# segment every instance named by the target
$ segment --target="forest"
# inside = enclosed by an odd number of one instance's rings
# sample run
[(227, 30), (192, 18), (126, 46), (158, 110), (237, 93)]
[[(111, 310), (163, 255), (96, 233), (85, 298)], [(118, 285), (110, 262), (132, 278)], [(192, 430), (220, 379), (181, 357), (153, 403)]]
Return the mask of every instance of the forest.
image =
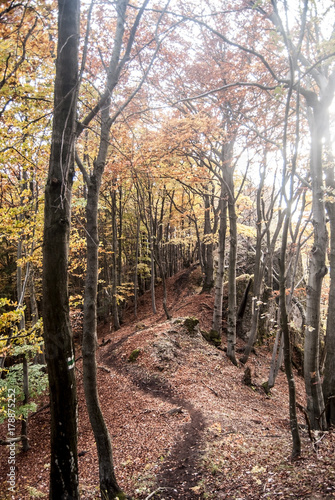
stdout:
[[(269, 400), (287, 421), (285, 436), (290, 464), (300, 463), (308, 446), (316, 456), (323, 441), (327, 473), (335, 474), (332, 430), (335, 424), (335, 209), (334, 143), (335, 125), (335, 3), (331, 0), (186, 0), (134, 0), (0, 0), (0, 122), (0, 446), (5, 466), (0, 485), (1, 498), (101, 499), (147, 498), (292, 498), (288, 492), (275, 492), (260, 478), (267, 466), (254, 464), (249, 477), (258, 477), (236, 493), (206, 483), (167, 480), (170, 461), (165, 464), (160, 450), (152, 461), (162, 459), (162, 471), (145, 490), (119, 479), (120, 463), (131, 464), (118, 448), (115, 467), (113, 443), (120, 416), (105, 416), (127, 401), (130, 383), (136, 383), (143, 393), (140, 408), (149, 390), (159, 393), (168, 418), (179, 418), (178, 432), (190, 425), (183, 416), (187, 410), (196, 433), (179, 453), (198, 447), (205, 422), (195, 402), (185, 402), (185, 383), (194, 376), (216, 403), (225, 390), (218, 371), (225, 369), (241, 412), (257, 405), (263, 417)], [(34, 419), (47, 414), (43, 433), (48, 457), (47, 484), (40, 492), (32, 483), (28, 491), (20, 474), (25, 456), (37, 464), (38, 444), (33, 448)], [(95, 454), (95, 494), (83, 491), (78, 408), (87, 415)], [(325, 480), (318, 497), (313, 490), (295, 492), (295, 498), (334, 498), (335, 489)], [(180, 373), (176, 359), (190, 350), (190, 359), (182, 357), (186, 375), (198, 364), (201, 374), (168, 380), (162, 374)], [(102, 376), (124, 379), (124, 391), (107, 391)], [(160, 360), (146, 380), (142, 376), (149, 362), (148, 349), (154, 349)], [(223, 424), (212, 421), (208, 428), (222, 438)], [(211, 466), (213, 477), (225, 470), (221, 462)], [(139, 334), (142, 344), (130, 343)]]

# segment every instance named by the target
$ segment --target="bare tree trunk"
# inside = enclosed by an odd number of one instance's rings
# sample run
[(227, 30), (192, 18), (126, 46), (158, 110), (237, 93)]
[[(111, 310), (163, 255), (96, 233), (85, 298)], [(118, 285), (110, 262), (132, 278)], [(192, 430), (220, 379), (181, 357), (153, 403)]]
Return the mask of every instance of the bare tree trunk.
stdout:
[(150, 286), (151, 292), (152, 308), (153, 314), (157, 313), (156, 305), (155, 288), (155, 281), (156, 277), (155, 268), (154, 245), (154, 236), (153, 231), (154, 233), (153, 220), (153, 212), (151, 190), (149, 189), (149, 219), (149, 242), (151, 269), (151, 279)]
[(137, 312), (138, 290), (138, 266), (139, 256), (140, 234), (140, 217), (138, 217), (136, 233), (136, 244), (135, 259), (134, 280), (134, 315), (136, 319), (137, 317)]
[(236, 329), (236, 333), (237, 337), (243, 338), (243, 320), (247, 304), (249, 294), (252, 283), (252, 278), (250, 278), (248, 282), (244, 292), (237, 312)]
[(283, 338), (281, 329), (277, 329), (277, 330), (272, 356), (270, 367), (268, 380), (266, 384), (267, 391), (274, 387), (276, 378), (278, 374), (283, 358)]
[(262, 257), (261, 240), (260, 238), (261, 234), (261, 227), (257, 224), (257, 244), (256, 248), (255, 269), (253, 289), (253, 302), (252, 311), (253, 309), (251, 327), (248, 342), (243, 355), (240, 360), (244, 365), (248, 359), (256, 339), (258, 329), (259, 313), (261, 293), (262, 280), (263, 276), (264, 266)]
[(104, 161), (99, 161), (104, 154), (103, 148), (107, 149), (108, 133), (102, 140), (105, 144), (100, 149), (98, 157), (94, 166), (94, 173), (90, 178), (88, 185), (86, 214), (87, 218), (86, 224), (87, 236), (87, 267), (85, 285), (82, 353), (83, 357), (83, 374), (85, 395), (88, 412), (96, 443), (99, 461), (100, 492), (103, 498), (114, 499), (118, 494), (122, 494), (121, 489), (117, 483), (114, 471), (111, 441), (102, 413), (99, 400), (97, 385), (97, 365), (96, 361), (97, 335), (96, 331), (97, 319), (97, 305), (96, 301), (98, 278), (98, 249), (99, 245), (98, 232), (98, 202), (101, 179), (104, 168)]
[(222, 330), (222, 311), (223, 295), (224, 273), (225, 246), (227, 226), (227, 212), (226, 191), (223, 183), (221, 180), (220, 210), (219, 237), (218, 260), (218, 265), (217, 274), (215, 282), (215, 288), (214, 305), (212, 329), (219, 333), (221, 336)]
[[(202, 242), (203, 254), (204, 276), (204, 280), (202, 288), (202, 293), (206, 293), (211, 291), (213, 287), (214, 283), (213, 272), (214, 274), (213, 259), (213, 251), (212, 232), (210, 216), (210, 202), (209, 195), (207, 192), (204, 197), (205, 204), (204, 225), (204, 241)], [(209, 239), (207, 242), (206, 235)]]
[[(22, 267), (20, 263), (23, 256), (23, 234), (20, 234), (17, 247), (17, 287), (18, 307), (22, 306), (24, 302), (25, 290), (22, 284)], [(23, 353), (23, 399), (22, 404), (24, 405), (28, 404), (29, 398), (29, 376), (28, 357), (27, 353)], [(28, 419), (22, 414), (21, 426), (22, 448), (25, 453), (29, 448), (29, 442), (27, 437), (28, 433)], [(25, 314), (22, 310), (19, 326), (21, 333), (25, 328)], [(22, 191), (27, 188), (27, 179), (26, 172), (22, 171), (22, 177), (24, 182), (21, 186)], [(27, 264), (26, 273), (26, 283), (29, 278), (29, 264)], [(23, 220), (23, 216), (19, 214), (19, 220)], [(21, 206), (23, 203), (21, 197)]]
[(172, 317), (169, 312), (167, 304), (167, 296), (166, 277), (166, 273), (163, 265), (162, 262), (160, 254), (160, 249), (158, 249), (156, 244), (155, 260), (158, 266), (160, 272), (160, 276), (162, 280), (163, 292), (163, 308), (166, 316), (169, 321)]
[[(325, 361), (323, 383), (323, 390), (326, 412), (326, 418), (328, 426), (335, 426), (335, 306), (334, 308), (335, 300), (335, 206), (333, 198), (326, 203), (327, 212), (330, 224), (330, 252), (329, 256), (330, 264), (330, 284), (328, 302), (327, 324), (325, 348)], [(329, 113), (325, 117), (325, 122), (327, 126), (326, 133), (326, 138), (327, 168), (325, 169), (326, 177), (326, 185), (328, 189), (328, 197), (334, 197), (335, 190), (334, 167), (334, 156), (331, 149), (332, 145), (330, 136)]]
[[(292, 458), (296, 458), (300, 456), (301, 452), (301, 445), (296, 410), (296, 392), (291, 359), (291, 346), (286, 305), (285, 269), (285, 264), (286, 248), (284, 248), (281, 253), (280, 289), (280, 313), (281, 325), (284, 341), (284, 355), (285, 371), (288, 383), (289, 393), (289, 406), (290, 424), (292, 436)], [(286, 246), (285, 241), (282, 246)]]
[(77, 428), (77, 404), (73, 341), (69, 315), (68, 284), (68, 255), (71, 212), (71, 196), (74, 171), (74, 153), (78, 75), (77, 76), (78, 60), (79, 20), (80, 5), (78, 0), (58, 0), (58, 49), (56, 67), (54, 106), (54, 114), (49, 171), (45, 192), (44, 244), (43, 249), (43, 310), (45, 347), (50, 391), (51, 437), (50, 500), (69, 499), (78, 499)]
[(229, 189), (228, 198), (229, 227), (230, 237), (229, 263), (228, 276), (228, 304), (227, 327), (227, 357), (237, 366), (236, 354), (235, 356), (237, 311), (236, 300), (236, 269), (237, 247), (237, 218), (235, 206), (233, 176), (233, 168), (228, 165), (227, 168), (227, 176)]
[(304, 374), (307, 399), (307, 408), (312, 428), (323, 430), (327, 427), (324, 410), (324, 404), (319, 367), (320, 319), (320, 307), (323, 278), (327, 272), (325, 260), (328, 238), (325, 217), (322, 160), (322, 123), (324, 119), (321, 112), (322, 106), (315, 105), (310, 119), (311, 133), (311, 159), (310, 166), (311, 172), (314, 237), (313, 247), (309, 258), (309, 276), (307, 290), (306, 319), (304, 354)]
[(118, 274), (117, 270), (118, 262), (118, 250), (119, 252), (117, 233), (117, 223), (116, 216), (117, 218), (116, 207), (116, 199), (115, 184), (114, 182), (111, 194), (112, 200), (112, 264), (112, 306), (113, 322), (115, 330), (119, 330), (120, 326), (118, 306), (117, 296)]
[(289, 188), (289, 192), (286, 196), (287, 154), (287, 133), (288, 119), (290, 108), (290, 104), (292, 93), (292, 85), (288, 93), (285, 111), (285, 121), (283, 139), (283, 150), (284, 160), (282, 180), (282, 194), (287, 206), (281, 243), (279, 266), (279, 292), (280, 322), (284, 343), (284, 362), (289, 392), (289, 407), (290, 425), (292, 437), (292, 458), (294, 459), (300, 456), (301, 452), (301, 446), (299, 430), (296, 411), (296, 392), (292, 366), (291, 343), (288, 318), (286, 288), (287, 280), (286, 263), (288, 234), (291, 221), (292, 204), (294, 195), (294, 188), (297, 152), (299, 143), (299, 98), (297, 101), (297, 112), (296, 135), (295, 151), (291, 163), (291, 172)]

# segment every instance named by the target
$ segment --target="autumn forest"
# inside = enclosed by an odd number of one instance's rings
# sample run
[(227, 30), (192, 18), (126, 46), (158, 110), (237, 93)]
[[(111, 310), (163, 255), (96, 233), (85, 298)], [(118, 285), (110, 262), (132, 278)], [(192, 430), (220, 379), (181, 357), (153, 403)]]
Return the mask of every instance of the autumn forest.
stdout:
[[(96, 447), (100, 495), (102, 499), (128, 498), (115, 473), (110, 433), (99, 398), (99, 329), (108, 324), (111, 339), (131, 320), (138, 325), (145, 296), (152, 317), (172, 324), (177, 315), (170, 283), (192, 276), (195, 296), (206, 302), (208, 323), (201, 325), (197, 308), (180, 321), (188, 332), (195, 330), (220, 355), (230, 370), (238, 370), (250, 391), (250, 360), (258, 348), (267, 350), (269, 375), (259, 388), (268, 399), (280, 373), (285, 379), (290, 460), (297, 461), (302, 455), (301, 418), (314, 448), (319, 435), (328, 435), (335, 423), (335, 183), (334, 162), (335, 106), (335, 3), (330, 0), (234, 0), (160, 1), (96, 0), (1, 0), (0, 5), (0, 118), (1, 122), (0, 169), (0, 391), (1, 452), (8, 449), (9, 478), (2, 478), (7, 498), (33, 498), (14, 495), (19, 472), (14, 457), (29, 450), (30, 415), (35, 414), (43, 400), (48, 407), (50, 459), (48, 495), (51, 500), (89, 498), (78, 490), (78, 374)], [(193, 496), (140, 495), (134, 498), (232, 498), (236, 496), (207, 496), (193, 485)], [(304, 404), (297, 402), (296, 377), (304, 394)]]

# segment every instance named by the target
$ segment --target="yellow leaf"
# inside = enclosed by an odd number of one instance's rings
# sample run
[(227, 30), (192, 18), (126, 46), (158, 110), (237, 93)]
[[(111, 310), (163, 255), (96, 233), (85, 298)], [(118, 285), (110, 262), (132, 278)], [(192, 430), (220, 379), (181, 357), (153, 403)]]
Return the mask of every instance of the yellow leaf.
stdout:
[(199, 486), (196, 486), (189, 488), (197, 494), (200, 494), (201, 490), (201, 487)]

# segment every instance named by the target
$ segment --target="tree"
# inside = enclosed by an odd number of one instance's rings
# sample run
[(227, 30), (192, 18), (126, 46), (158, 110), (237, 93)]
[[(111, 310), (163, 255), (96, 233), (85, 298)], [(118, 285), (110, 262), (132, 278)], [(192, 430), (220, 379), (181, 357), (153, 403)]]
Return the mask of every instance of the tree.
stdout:
[[(100, 408), (97, 384), (97, 367), (95, 354), (97, 346), (97, 300), (99, 235), (98, 234), (98, 206), (101, 183), (108, 155), (110, 130), (117, 118), (139, 91), (154, 60), (159, 47), (158, 42), (144, 75), (136, 87), (126, 98), (111, 117), (112, 94), (120, 79), (121, 72), (129, 59), (139, 25), (147, 4), (148, 0), (144, 1), (135, 18), (129, 33), (129, 37), (125, 41), (126, 15), (129, 0), (118, 0), (116, 7), (117, 16), (113, 44), (113, 48), (106, 74), (106, 85), (102, 97), (98, 103), (77, 127), (77, 136), (100, 112), (100, 137), (96, 159), (93, 164), (92, 172), (88, 173), (77, 153), (76, 159), (87, 187), (86, 224), (87, 242), (87, 264), (84, 299), (83, 336), (82, 350), (83, 356), (83, 372), (85, 396), (89, 416), (96, 442), (99, 460), (100, 491), (101, 495), (113, 499), (124, 495), (121, 490), (116, 480), (113, 463), (112, 450), (109, 434)], [(114, 210), (114, 239), (116, 236), (115, 225), (116, 215)]]
[(74, 369), (75, 360), (72, 334), (69, 315), (68, 284), (68, 256), (71, 215), (71, 196), (74, 171), (74, 152), (76, 133), (76, 119), (78, 80), (79, 0), (58, 0), (58, 40), (55, 85), (54, 90), (54, 114), (48, 177), (45, 192), (45, 208), (43, 254), (43, 312), (45, 348), (50, 390), (51, 434), (50, 499), (79, 499), (77, 449), (77, 407), (76, 384)]

